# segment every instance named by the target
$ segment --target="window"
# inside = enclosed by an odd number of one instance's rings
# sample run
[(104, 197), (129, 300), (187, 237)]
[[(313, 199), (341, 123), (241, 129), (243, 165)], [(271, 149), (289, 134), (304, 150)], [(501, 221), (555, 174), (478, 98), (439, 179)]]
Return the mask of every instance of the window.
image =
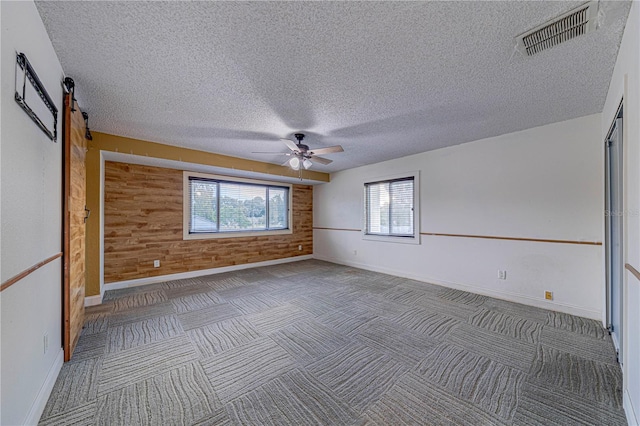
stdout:
[(416, 228), (418, 216), (417, 211), (417, 173), (413, 174), (365, 183), (365, 238), (401, 241), (417, 243), (419, 233)]
[(280, 184), (243, 179), (190, 173), (185, 172), (185, 239), (200, 238), (213, 238), (264, 234), (269, 233), (291, 233), (289, 228), (290, 218), (290, 185)]

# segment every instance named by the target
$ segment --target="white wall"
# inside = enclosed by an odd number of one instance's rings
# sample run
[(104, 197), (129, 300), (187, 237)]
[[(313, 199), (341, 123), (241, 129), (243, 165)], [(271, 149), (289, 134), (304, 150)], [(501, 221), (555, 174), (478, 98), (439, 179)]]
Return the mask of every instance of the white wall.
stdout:
[[(0, 147), (1, 205), (1, 278), (3, 282), (24, 270), (61, 251), (61, 210), (62, 160), (61, 156), (62, 88), (63, 72), (35, 6), (32, 2), (4, 2), (0, 3), (1, 25), (1, 143)], [(61, 260), (57, 259), (0, 293), (1, 323), (1, 405), (0, 424), (11, 425), (37, 422), (62, 363), (61, 334)], [(13, 99), (14, 87), (16, 52), (25, 53), (59, 110), (58, 143), (53, 143), (31, 120)], [(45, 354), (43, 339), (44, 333), (48, 334), (49, 348)]]
[[(366, 180), (420, 169), (421, 233), (459, 234), (602, 242), (603, 157), (600, 114), (589, 116), (376, 164), (332, 174), (331, 182), (314, 188), (314, 227), (362, 229), (363, 184)], [(603, 301), (602, 284), (602, 246), (433, 236), (422, 235), (420, 246), (363, 240), (360, 232), (316, 229), (314, 233), (314, 257), (407, 277), (602, 320)], [(554, 300), (550, 302), (544, 299), (544, 290), (554, 291)], [(498, 280), (498, 269), (507, 270), (507, 280)]]
[[(601, 139), (604, 139), (615, 116), (620, 100), (624, 97), (623, 149), (625, 160), (624, 200), (626, 213), (624, 217), (625, 241), (625, 262), (640, 271), (640, 120), (640, 3), (634, 2), (631, 8), (602, 116)], [(624, 404), (629, 424), (637, 425), (640, 417), (640, 282), (628, 270), (625, 275), (623, 294), (624, 298), (623, 342)]]

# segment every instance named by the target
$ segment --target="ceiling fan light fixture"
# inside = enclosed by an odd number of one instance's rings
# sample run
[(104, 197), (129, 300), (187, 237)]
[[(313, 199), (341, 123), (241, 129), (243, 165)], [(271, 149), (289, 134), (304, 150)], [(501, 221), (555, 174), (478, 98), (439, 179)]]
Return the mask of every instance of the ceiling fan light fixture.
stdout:
[(296, 157), (292, 157), (289, 161), (289, 164), (293, 170), (299, 170), (300, 168), (300, 159)]
[(344, 152), (342, 146), (338, 145), (315, 149), (310, 149), (310, 147), (302, 143), (305, 135), (301, 133), (296, 133), (295, 136), (297, 143), (290, 139), (280, 139), (291, 151), (286, 153), (268, 152), (252, 152), (255, 154), (278, 154), (290, 157), (280, 165), (284, 167), (289, 167), (293, 170), (298, 171), (310, 169), (315, 164), (328, 165), (334, 161), (323, 157), (319, 155)]

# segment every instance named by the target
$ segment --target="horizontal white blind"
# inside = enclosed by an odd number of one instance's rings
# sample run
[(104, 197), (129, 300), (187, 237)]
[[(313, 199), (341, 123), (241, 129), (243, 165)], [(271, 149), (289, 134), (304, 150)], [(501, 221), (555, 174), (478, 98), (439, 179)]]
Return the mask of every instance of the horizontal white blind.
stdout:
[(374, 235), (384, 235), (406, 237), (414, 237), (414, 177), (369, 183), (366, 184), (366, 220), (367, 226), (366, 233)]
[(189, 180), (189, 187), (191, 203), (190, 228), (190, 232), (217, 232), (218, 215), (217, 206), (217, 195), (218, 191), (217, 187), (218, 183), (213, 181), (195, 180)]
[(287, 229), (287, 209), (288, 205), (287, 200), (287, 196), (288, 188), (282, 188), (268, 187), (269, 199), (269, 229)]
[(288, 229), (288, 188), (284, 187), (194, 178), (189, 178), (189, 187), (191, 206), (189, 232), (196, 233), (254, 231), (280, 229)]
[(222, 182), (220, 184), (220, 232), (243, 230), (262, 230), (267, 229), (266, 220), (266, 187), (241, 184), (237, 184)]

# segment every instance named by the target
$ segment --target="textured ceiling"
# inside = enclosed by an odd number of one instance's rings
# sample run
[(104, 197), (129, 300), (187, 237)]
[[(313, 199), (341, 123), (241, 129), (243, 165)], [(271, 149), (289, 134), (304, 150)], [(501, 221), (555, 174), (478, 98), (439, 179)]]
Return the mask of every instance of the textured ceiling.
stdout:
[(75, 79), (79, 103), (90, 115), (90, 127), (98, 131), (280, 164), (286, 157), (254, 154), (250, 151), (288, 151), (278, 138), (289, 137), (298, 130), (308, 134), (305, 142), (313, 148), (341, 144), (346, 152), (326, 156), (335, 162), (327, 166), (315, 164), (314, 170), (331, 172), (600, 112), (603, 106), (630, 2), (601, 2), (600, 29), (530, 58), (514, 52), (514, 37), (583, 2), (499, 1), (487, 2), (36, 2), (38, 8), (66, 74)]

